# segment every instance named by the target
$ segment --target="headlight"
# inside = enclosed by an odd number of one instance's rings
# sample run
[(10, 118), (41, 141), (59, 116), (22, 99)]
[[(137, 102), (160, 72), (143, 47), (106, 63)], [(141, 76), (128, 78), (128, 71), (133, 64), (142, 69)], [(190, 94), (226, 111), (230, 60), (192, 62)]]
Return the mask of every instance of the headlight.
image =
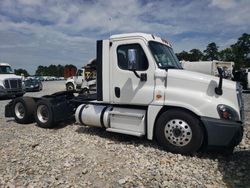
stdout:
[(0, 90), (4, 90), (5, 88), (4, 87), (0, 85)]
[(217, 110), (220, 117), (222, 119), (228, 120), (239, 121), (239, 116), (237, 112), (232, 108), (226, 105), (221, 104), (217, 106)]

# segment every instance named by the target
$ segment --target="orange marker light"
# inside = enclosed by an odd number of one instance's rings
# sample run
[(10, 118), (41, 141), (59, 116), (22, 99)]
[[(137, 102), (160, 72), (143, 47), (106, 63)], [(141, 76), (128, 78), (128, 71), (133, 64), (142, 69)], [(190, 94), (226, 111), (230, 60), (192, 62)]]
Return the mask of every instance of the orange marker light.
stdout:
[(156, 99), (158, 99), (162, 98), (162, 95), (158, 94), (156, 95)]

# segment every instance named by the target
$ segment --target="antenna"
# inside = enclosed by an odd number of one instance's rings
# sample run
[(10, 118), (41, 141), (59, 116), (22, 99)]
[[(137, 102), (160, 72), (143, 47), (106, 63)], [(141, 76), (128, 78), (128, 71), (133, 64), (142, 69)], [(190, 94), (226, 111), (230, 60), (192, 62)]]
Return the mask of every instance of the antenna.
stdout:
[(109, 39), (111, 36), (111, 27), (112, 17), (109, 17), (108, 29), (109, 31)]

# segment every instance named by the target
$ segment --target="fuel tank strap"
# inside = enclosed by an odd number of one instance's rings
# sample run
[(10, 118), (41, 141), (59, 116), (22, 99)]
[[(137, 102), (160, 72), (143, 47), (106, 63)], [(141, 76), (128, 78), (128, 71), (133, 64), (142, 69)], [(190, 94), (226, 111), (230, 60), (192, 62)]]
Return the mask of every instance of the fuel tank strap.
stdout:
[(85, 105), (87, 104), (83, 105), (79, 112), (79, 120), (81, 124), (82, 125), (87, 126), (83, 123), (82, 119), (82, 115), (83, 109), (87, 106)]

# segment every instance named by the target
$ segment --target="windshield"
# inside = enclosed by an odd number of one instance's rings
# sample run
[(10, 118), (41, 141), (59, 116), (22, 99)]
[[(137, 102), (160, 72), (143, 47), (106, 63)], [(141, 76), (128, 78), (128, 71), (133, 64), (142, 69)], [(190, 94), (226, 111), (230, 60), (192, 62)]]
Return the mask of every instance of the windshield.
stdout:
[(83, 70), (79, 69), (77, 72), (77, 76), (82, 76), (83, 74)]
[(29, 84), (35, 84), (39, 83), (39, 81), (35, 79), (29, 79), (24, 81), (26, 82), (24, 83)]
[(0, 74), (13, 74), (13, 72), (10, 66), (0, 66)]
[(158, 65), (159, 68), (166, 69), (172, 68), (177, 69), (182, 69), (181, 65), (180, 65), (179, 61), (176, 56), (172, 49), (172, 48), (169, 47), (161, 43), (153, 41), (149, 41), (149, 47), (152, 53), (155, 60)]

